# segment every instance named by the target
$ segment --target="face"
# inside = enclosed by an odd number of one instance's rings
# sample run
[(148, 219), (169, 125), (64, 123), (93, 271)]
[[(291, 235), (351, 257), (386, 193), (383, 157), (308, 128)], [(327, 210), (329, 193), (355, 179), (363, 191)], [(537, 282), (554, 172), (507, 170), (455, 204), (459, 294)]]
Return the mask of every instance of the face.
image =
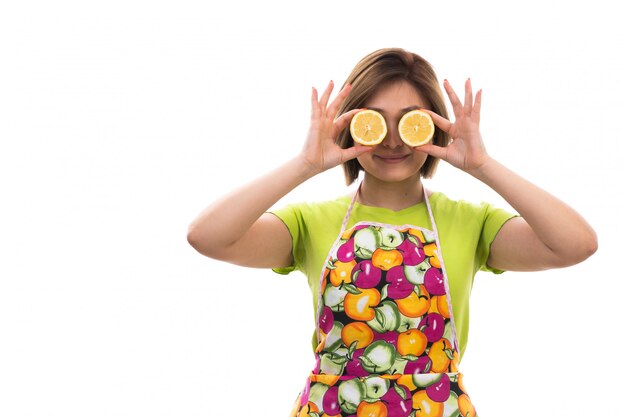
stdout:
[(372, 176), (383, 182), (395, 182), (419, 179), (419, 172), (428, 155), (405, 144), (401, 139), (398, 133), (398, 122), (405, 113), (416, 108), (429, 108), (426, 102), (413, 86), (409, 82), (402, 80), (381, 87), (363, 106), (380, 112), (386, 120), (388, 130), (385, 138), (380, 144), (375, 146), (374, 150), (358, 157), (359, 162), (367, 175)]

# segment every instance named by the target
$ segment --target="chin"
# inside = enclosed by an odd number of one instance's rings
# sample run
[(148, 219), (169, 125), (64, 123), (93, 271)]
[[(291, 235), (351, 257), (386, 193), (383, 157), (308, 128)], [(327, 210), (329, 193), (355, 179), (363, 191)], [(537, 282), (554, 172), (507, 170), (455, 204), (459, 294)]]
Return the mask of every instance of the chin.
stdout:
[(397, 183), (410, 181), (411, 182), (416, 182), (420, 179), (420, 175), (419, 171), (415, 172), (381, 172), (383, 173), (375, 172), (367, 172), (367, 175), (371, 176), (381, 182), (388, 183)]
[(388, 183), (396, 183), (410, 181), (419, 181), (420, 177), (420, 168), (416, 167), (401, 167), (384, 167), (384, 169), (380, 169), (379, 167), (363, 167), (366, 175), (372, 177), (381, 182)]
[(376, 179), (381, 182), (390, 183), (395, 183), (409, 181), (417, 181), (421, 178), (420, 171), (426, 159), (420, 160), (410, 159), (401, 163), (385, 163), (368, 155), (365, 158), (359, 159), (359, 161), (366, 174)]

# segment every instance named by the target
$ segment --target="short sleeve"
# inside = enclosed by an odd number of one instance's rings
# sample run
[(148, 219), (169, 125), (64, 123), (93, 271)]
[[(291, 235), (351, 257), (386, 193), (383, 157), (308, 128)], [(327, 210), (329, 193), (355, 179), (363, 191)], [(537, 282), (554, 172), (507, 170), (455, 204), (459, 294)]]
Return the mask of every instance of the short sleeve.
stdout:
[(484, 212), (484, 220), (478, 245), (477, 252), (478, 258), (480, 262), (480, 270), (485, 271), (489, 271), (496, 274), (500, 274), (504, 272), (504, 270), (493, 268), (486, 264), (491, 250), (491, 245), (498, 233), (506, 222), (511, 219), (519, 216), (504, 210), (485, 203), (483, 204)]
[(290, 234), (292, 241), (292, 252), (293, 264), (287, 267), (275, 268), (271, 269), (276, 273), (286, 275), (296, 270), (300, 270), (302, 263), (302, 249), (303, 245), (301, 239), (303, 235), (302, 230), (304, 229), (302, 212), (300, 205), (286, 205), (285, 207), (269, 211), (269, 213), (274, 215), (280, 219), (286, 226)]

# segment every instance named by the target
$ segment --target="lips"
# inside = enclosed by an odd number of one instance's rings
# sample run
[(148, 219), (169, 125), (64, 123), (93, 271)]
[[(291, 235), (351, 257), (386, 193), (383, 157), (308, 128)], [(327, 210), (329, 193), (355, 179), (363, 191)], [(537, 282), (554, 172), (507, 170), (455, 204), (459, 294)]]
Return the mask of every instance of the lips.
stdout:
[(386, 163), (399, 163), (405, 160), (410, 157), (410, 154), (403, 154), (401, 155), (374, 155), (375, 158), (380, 160)]

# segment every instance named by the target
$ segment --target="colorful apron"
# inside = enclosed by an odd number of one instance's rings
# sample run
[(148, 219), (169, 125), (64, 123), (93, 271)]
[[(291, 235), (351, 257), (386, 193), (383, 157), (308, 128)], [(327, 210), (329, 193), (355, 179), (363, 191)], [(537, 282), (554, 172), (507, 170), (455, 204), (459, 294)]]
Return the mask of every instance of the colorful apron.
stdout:
[(463, 376), (457, 369), (459, 353), (449, 287), (436, 226), (426, 191), (423, 191), (433, 231), (413, 225), (398, 226), (378, 223), (361, 222), (345, 230), (357, 196), (357, 191), (346, 213), (340, 233), (329, 254), (327, 262), (321, 274), (316, 328), (319, 344), (315, 350), (316, 364), (294, 406), (290, 417), (475, 417), (476, 412), (463, 386)]

